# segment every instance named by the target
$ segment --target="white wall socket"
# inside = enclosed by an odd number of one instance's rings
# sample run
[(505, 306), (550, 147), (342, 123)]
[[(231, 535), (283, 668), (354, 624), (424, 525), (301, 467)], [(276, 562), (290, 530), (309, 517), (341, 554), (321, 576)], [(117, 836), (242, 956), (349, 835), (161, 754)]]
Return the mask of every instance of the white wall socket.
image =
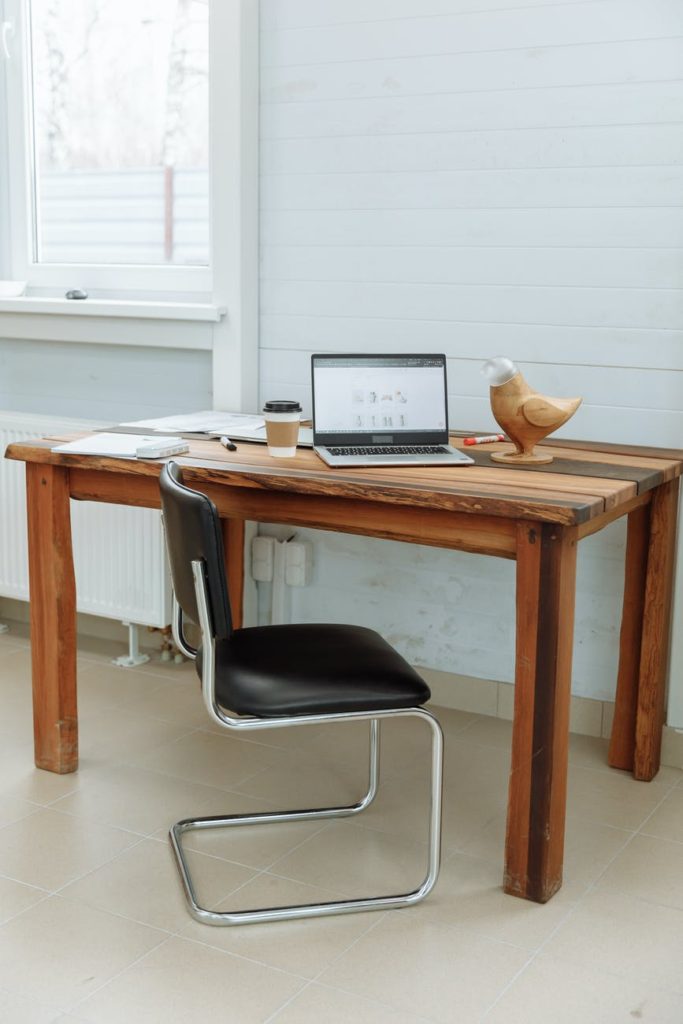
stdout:
[(251, 565), (252, 576), (255, 581), (266, 582), (272, 581), (273, 577), (274, 551), (274, 538), (265, 536), (256, 536), (252, 542), (252, 567)]
[(285, 581), (287, 585), (301, 587), (310, 583), (312, 572), (312, 544), (305, 542), (290, 541), (286, 547), (285, 572)]
[(252, 543), (252, 558), (251, 573), (254, 580), (260, 582), (272, 582), (274, 573), (274, 560), (275, 544), (283, 544), (285, 551), (285, 583), (290, 586), (301, 587), (310, 583), (312, 575), (312, 545), (306, 542), (286, 541), (279, 541), (275, 538), (268, 536), (256, 536)]

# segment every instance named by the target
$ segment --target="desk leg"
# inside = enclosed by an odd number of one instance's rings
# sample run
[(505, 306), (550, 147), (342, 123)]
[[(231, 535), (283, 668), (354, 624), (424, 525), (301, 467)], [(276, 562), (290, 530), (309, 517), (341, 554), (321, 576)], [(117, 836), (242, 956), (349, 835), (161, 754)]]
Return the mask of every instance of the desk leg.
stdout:
[(624, 583), (624, 589), (615, 708), (608, 757), (608, 762), (612, 767), (632, 771), (634, 766), (635, 739), (642, 636), (646, 586), (650, 524), (650, 504), (632, 511), (628, 517)]
[(649, 539), (640, 660), (640, 673), (635, 733), (634, 778), (641, 780), (650, 781), (659, 771), (665, 708), (666, 675), (668, 664), (672, 600), (675, 541), (679, 478), (662, 485), (655, 490), (651, 502)]
[(27, 463), (27, 491), (31, 641), (32, 659), (35, 761), (37, 767), (58, 773), (74, 772), (78, 766), (78, 733), (76, 687), (76, 599), (71, 540), (68, 470), (61, 467)]
[(569, 712), (574, 615), (577, 546), (575, 529), (546, 524), (519, 523), (517, 547), (517, 638), (514, 718), (506, 843), (505, 892), (545, 904), (561, 886), (564, 843), (568, 750)]
[(650, 781), (658, 772), (660, 763), (673, 584), (673, 562), (679, 482), (677, 478), (660, 486), (653, 492), (650, 505), (631, 513), (629, 517), (626, 556), (625, 582), (615, 714), (608, 761), (612, 766), (632, 771), (636, 779)]
[(231, 609), (233, 628), (241, 628), (243, 623), (243, 603), (245, 562), (244, 557), (245, 533), (245, 524), (243, 520), (230, 518), (221, 519), (225, 557), (225, 565)]

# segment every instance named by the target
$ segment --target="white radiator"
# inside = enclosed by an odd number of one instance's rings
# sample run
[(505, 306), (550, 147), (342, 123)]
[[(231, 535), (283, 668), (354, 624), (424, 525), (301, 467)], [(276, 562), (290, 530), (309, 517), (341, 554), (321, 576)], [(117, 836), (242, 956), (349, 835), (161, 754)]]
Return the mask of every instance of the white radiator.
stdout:
[[(108, 618), (150, 626), (166, 626), (171, 620), (171, 592), (159, 511), (99, 503), (71, 502), (71, 514), (78, 611)], [(23, 600), (29, 598), (26, 522), (25, 464), (0, 458), (0, 596)], [(72, 431), (86, 430), (103, 425), (86, 421), (0, 411), (0, 457), (10, 443)]]

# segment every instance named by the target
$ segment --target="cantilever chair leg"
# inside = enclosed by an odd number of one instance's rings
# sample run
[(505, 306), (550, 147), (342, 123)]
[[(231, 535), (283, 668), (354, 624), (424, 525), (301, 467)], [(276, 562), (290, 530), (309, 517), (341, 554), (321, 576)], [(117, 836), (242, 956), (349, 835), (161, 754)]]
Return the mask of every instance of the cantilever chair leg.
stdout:
[(379, 720), (370, 715), (360, 716), (370, 719), (370, 761), (368, 790), (363, 798), (353, 805), (292, 811), (185, 819), (175, 824), (170, 831), (171, 844), (176, 858), (190, 912), (195, 919), (204, 923), (219, 926), (253, 923), (363, 911), (371, 909), (388, 909), (413, 904), (424, 898), (432, 889), (438, 876), (440, 861), (441, 799), (442, 783), (443, 737), (439, 722), (428, 712), (421, 708), (409, 708), (394, 713), (382, 713), (385, 718), (409, 715), (423, 718), (431, 728), (432, 740), (431, 781), (431, 799), (429, 825), (428, 871), (421, 885), (409, 892), (392, 896), (351, 899), (330, 902), (228, 912), (217, 912), (200, 907), (181, 843), (181, 836), (188, 831), (290, 821), (332, 818), (354, 815), (368, 807), (376, 795), (379, 776)]

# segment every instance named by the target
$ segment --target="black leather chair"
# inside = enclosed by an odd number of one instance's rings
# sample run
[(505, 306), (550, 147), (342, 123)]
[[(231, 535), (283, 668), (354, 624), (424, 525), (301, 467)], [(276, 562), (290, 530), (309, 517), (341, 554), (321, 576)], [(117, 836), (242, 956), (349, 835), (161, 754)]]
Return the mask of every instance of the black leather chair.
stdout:
[[(216, 926), (398, 907), (418, 902), (430, 892), (438, 876), (440, 856), (442, 764), (443, 741), (439, 722), (421, 706), (431, 696), (428, 687), (411, 666), (377, 632), (357, 626), (325, 624), (297, 624), (233, 629), (224, 566), (224, 553), (218, 513), (208, 497), (183, 485), (180, 467), (171, 461), (162, 470), (160, 480), (162, 511), (174, 591), (174, 639), (184, 654), (195, 659), (205, 704), (213, 721), (234, 732), (359, 719), (370, 722), (370, 754), (369, 785), (366, 793), (355, 805), (181, 820), (169, 833), (191, 914), (198, 920)], [(180, 840), (190, 830), (347, 816), (361, 813), (376, 796), (379, 778), (379, 729), (382, 718), (410, 716), (425, 720), (431, 729), (432, 773), (427, 875), (419, 887), (407, 893), (312, 904), (219, 913), (200, 907)], [(187, 642), (182, 625), (186, 619), (199, 626), (202, 641), (196, 650)]]

